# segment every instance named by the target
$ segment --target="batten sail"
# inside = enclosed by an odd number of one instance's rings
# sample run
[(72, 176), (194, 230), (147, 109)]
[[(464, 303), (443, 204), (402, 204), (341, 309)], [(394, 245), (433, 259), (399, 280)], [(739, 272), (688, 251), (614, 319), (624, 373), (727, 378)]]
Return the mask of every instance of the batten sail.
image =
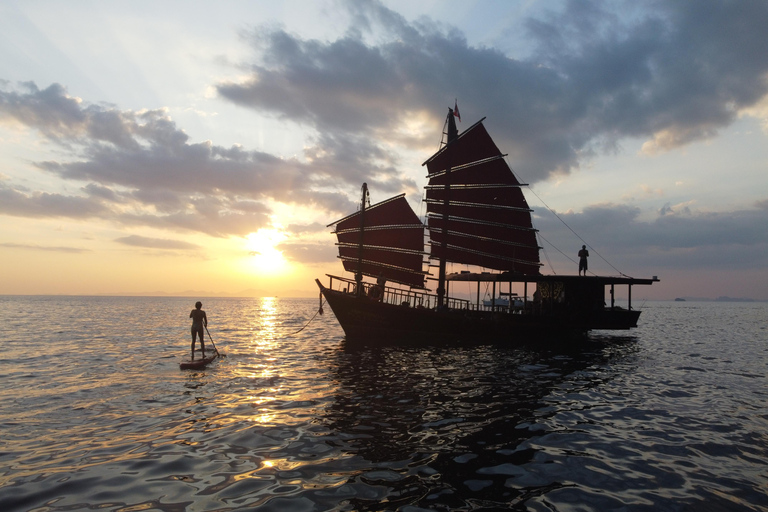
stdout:
[(376, 278), (383, 277), (387, 280), (407, 285), (416, 288), (424, 288), (426, 273), (423, 269), (424, 249), (424, 226), (405, 199), (405, 193), (368, 207), (328, 225), (336, 227), (333, 233), (337, 235), (339, 254), (345, 270), (355, 273), (359, 272), (365, 275)]
[(427, 221), (430, 232), (430, 256), (435, 259), (443, 259), (456, 263), (480, 266), (501, 271), (508, 271), (536, 276), (540, 270), (539, 249), (531, 219), (531, 211), (521, 190), (521, 186), (483, 125), (481, 120), (450, 142), (427, 161), (429, 182), (426, 188)]

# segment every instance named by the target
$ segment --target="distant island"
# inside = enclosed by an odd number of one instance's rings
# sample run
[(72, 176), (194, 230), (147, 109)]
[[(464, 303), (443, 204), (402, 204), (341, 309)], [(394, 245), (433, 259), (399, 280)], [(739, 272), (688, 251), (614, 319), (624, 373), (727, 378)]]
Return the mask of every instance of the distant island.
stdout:
[(684, 302), (686, 301), (701, 302), (760, 302), (752, 298), (737, 298), (726, 296), (720, 296), (714, 299), (710, 298), (698, 297), (679, 297), (674, 299), (675, 302)]

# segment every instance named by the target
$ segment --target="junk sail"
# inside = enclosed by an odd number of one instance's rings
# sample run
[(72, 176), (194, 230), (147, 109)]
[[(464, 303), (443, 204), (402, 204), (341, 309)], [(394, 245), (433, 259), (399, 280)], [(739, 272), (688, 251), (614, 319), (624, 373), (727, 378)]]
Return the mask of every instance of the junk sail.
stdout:
[(387, 280), (417, 288), (423, 288), (426, 274), (423, 270), (424, 250), (424, 226), (405, 199), (404, 193), (366, 208), (367, 186), (363, 185), (363, 198), (360, 211), (330, 224), (329, 227), (335, 225), (334, 232), (338, 238), (339, 256), (346, 271), (377, 278), (382, 277)]
[(539, 275), (540, 261), (536, 233), (531, 221), (531, 211), (521, 190), (521, 185), (512, 172), (501, 153), (480, 121), (460, 135), (456, 134), (454, 120), (449, 115), (448, 144), (424, 163), (428, 169), (429, 181), (426, 187), (427, 222), (430, 233), (431, 258), (528, 275)]

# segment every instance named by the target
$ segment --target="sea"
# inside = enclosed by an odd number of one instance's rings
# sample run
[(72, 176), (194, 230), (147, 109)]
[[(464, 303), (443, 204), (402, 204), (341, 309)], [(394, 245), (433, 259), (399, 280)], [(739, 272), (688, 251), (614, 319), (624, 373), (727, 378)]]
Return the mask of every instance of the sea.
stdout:
[[(618, 333), (594, 332), (585, 340), (552, 344), (534, 340), (518, 347), (487, 344), (481, 340), (447, 346), (349, 345), (327, 304), (321, 316), (319, 299), (37, 296), (1, 296), (2, 346), (0, 353), (0, 511), (18, 511), (314, 511), (764, 511), (768, 509), (768, 303), (686, 302), (645, 302), (638, 329)], [(209, 318), (208, 347), (214, 346), (223, 356), (204, 370), (180, 370), (179, 362), (190, 355), (190, 312), (199, 299)]]

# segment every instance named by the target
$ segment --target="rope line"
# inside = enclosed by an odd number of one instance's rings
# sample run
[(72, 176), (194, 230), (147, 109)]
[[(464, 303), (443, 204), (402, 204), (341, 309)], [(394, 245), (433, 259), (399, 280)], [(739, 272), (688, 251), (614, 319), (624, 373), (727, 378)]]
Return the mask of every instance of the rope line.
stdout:
[[(542, 251), (549, 267), (551, 269), (552, 273), (556, 275), (557, 273), (554, 268), (549, 257), (548, 253), (542, 242)], [(563, 254), (559, 249), (552, 244), (537, 231), (537, 234), (540, 239), (546, 242), (556, 250), (557, 250)], [(564, 254), (565, 257), (571, 259), (566, 255)]]
[(316, 318), (318, 314), (323, 314), (323, 306), (326, 302), (327, 301), (323, 300), (320, 305), (319, 309), (317, 310), (313, 316), (302, 328), (295, 332), (291, 334), (286, 335), (289, 336), (294, 336), (302, 331), (308, 327), (312, 321)]
[[(527, 187), (527, 190), (533, 194), (555, 217), (585, 245), (614, 270), (620, 275), (625, 277), (629, 277), (619, 270), (593, 247), (589, 244), (564, 221), (540, 196), (533, 191), (532, 187)], [(564, 253), (553, 244), (542, 237), (541, 238), (543, 239), (559, 252), (571, 261), (575, 263), (575, 261)], [(590, 271), (590, 274), (595, 275), (594, 273)], [(538, 233), (540, 237), (542, 235)]]

